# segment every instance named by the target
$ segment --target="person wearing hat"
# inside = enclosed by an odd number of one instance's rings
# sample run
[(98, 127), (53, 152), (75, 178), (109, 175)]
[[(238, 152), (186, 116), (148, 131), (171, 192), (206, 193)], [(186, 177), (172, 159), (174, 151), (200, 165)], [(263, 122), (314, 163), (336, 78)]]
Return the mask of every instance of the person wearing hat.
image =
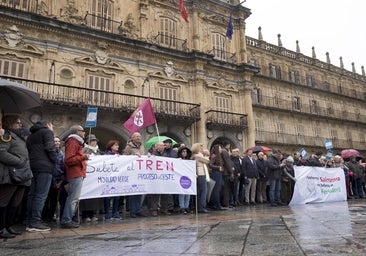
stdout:
[[(163, 215), (164, 214), (168, 214), (168, 210), (172, 210), (170, 209), (173, 208), (173, 211), (178, 212), (179, 210), (179, 195), (163, 194), (160, 197), (162, 207), (161, 207)], [(163, 141), (164, 145), (164, 150), (162, 156), (167, 157), (173, 158), (177, 158), (177, 151), (174, 150), (172, 146), (173, 142), (172, 139), (168, 138)]]
[(268, 170), (268, 177), (270, 185), (270, 190), (269, 194), (270, 198), (270, 202), (271, 206), (273, 206), (284, 205), (284, 204), (281, 199), (281, 186), (282, 172), (282, 168), (286, 165), (285, 163), (281, 163), (282, 157), (283, 157), (281, 151), (278, 149), (273, 149), (271, 154), (268, 158), (267, 162)]
[[(85, 199), (80, 201), (79, 205), (81, 213), (82, 219), (84, 222), (98, 221), (98, 219), (95, 215), (96, 212), (103, 208), (103, 200), (100, 198), (94, 198), (90, 199)], [(98, 144), (99, 140), (97, 138), (95, 134), (90, 134), (86, 137), (85, 142), (85, 144), (83, 148), (83, 152), (90, 155), (101, 155), (102, 153), (99, 148)]]

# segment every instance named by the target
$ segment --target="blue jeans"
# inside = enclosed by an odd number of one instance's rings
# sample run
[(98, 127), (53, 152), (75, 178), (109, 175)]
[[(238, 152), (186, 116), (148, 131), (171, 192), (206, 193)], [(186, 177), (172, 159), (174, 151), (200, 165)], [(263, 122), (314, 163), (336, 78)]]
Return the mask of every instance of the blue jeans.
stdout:
[[(107, 220), (111, 218), (120, 218), (119, 209), (119, 201), (120, 197), (116, 196), (118, 197), (110, 197), (104, 198), (104, 202), (105, 218)], [(111, 215), (110, 211), (111, 199), (112, 201), (112, 213)]]
[(41, 223), (42, 211), (46, 200), (48, 195), (49, 190), (52, 180), (52, 173), (37, 172), (33, 172), (33, 176), (27, 200), (27, 219), (26, 224), (31, 226)]
[(217, 171), (213, 171), (211, 177), (216, 183), (213, 189), (211, 197), (211, 202), (213, 207), (217, 209), (222, 208), (220, 200), (222, 187), (223, 178), (222, 173)]
[(271, 204), (276, 203), (282, 203), (281, 198), (281, 178), (277, 179), (271, 179), (269, 180), (270, 186), (269, 197), (270, 195), (270, 202)]
[(129, 209), (130, 215), (131, 213), (135, 214), (140, 212), (141, 210), (141, 205), (142, 195), (132, 195), (128, 197)]
[(205, 174), (197, 177), (197, 197), (198, 211), (202, 211), (206, 208), (207, 192), (207, 183)]
[(79, 177), (71, 179), (70, 178), (68, 185), (69, 187), (67, 193), (68, 191), (68, 195), (67, 197), (63, 214), (61, 221), (61, 224), (66, 224), (71, 222), (75, 214), (77, 203), (78, 203), (81, 192), (83, 177)]
[(189, 208), (190, 196), (189, 194), (179, 194), (179, 207), (182, 209), (187, 209)]

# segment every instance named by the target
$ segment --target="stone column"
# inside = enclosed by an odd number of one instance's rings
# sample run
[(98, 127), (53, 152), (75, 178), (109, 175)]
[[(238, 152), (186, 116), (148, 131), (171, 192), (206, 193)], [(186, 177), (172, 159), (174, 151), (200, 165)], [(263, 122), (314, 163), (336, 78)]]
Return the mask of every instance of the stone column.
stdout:
[(247, 128), (246, 140), (248, 144), (247, 146), (255, 145), (255, 123), (253, 110), (252, 103), (252, 98), (253, 82), (249, 81), (250, 80), (245, 80), (244, 83), (244, 104), (247, 115), (248, 129)]
[(200, 50), (200, 46), (199, 44), (200, 40), (199, 29), (199, 23), (200, 25), (196, 3), (193, 3), (192, 11), (193, 11), (191, 24), (193, 24), (193, 27), (192, 25), (189, 27), (192, 27), (192, 34), (193, 42), (192, 49), (195, 50)]

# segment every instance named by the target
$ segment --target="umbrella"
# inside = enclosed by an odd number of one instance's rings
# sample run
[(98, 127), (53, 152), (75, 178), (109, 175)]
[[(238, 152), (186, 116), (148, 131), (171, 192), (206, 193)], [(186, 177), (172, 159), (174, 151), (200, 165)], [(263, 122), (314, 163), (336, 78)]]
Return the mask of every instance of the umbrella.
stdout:
[(24, 111), (41, 105), (40, 98), (40, 94), (32, 89), (22, 84), (3, 79), (0, 79), (0, 109), (5, 113), (20, 113)]
[(341, 151), (341, 156), (343, 159), (347, 159), (353, 156), (359, 157), (360, 156), (360, 152), (354, 149), (346, 149)]
[(272, 149), (268, 147), (264, 146), (253, 146), (249, 148), (245, 151), (252, 150), (254, 154), (255, 153), (262, 152), (264, 153), (267, 153), (271, 151), (272, 151)]
[(156, 144), (156, 143), (161, 142), (167, 139), (171, 139), (172, 141), (172, 145), (174, 145), (178, 143), (171, 138), (166, 136), (154, 136), (147, 140), (144, 144), (145, 148), (149, 149), (150, 148)]

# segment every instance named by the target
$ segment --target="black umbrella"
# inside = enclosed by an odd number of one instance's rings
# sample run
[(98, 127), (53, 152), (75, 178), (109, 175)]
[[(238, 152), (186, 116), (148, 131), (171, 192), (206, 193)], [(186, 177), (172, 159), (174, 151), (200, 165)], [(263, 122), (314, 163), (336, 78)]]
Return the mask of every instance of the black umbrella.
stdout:
[(32, 89), (20, 83), (14, 82), (8, 80), (0, 79), (0, 108), (3, 113), (20, 113), (24, 111), (41, 105), (40, 94)]

